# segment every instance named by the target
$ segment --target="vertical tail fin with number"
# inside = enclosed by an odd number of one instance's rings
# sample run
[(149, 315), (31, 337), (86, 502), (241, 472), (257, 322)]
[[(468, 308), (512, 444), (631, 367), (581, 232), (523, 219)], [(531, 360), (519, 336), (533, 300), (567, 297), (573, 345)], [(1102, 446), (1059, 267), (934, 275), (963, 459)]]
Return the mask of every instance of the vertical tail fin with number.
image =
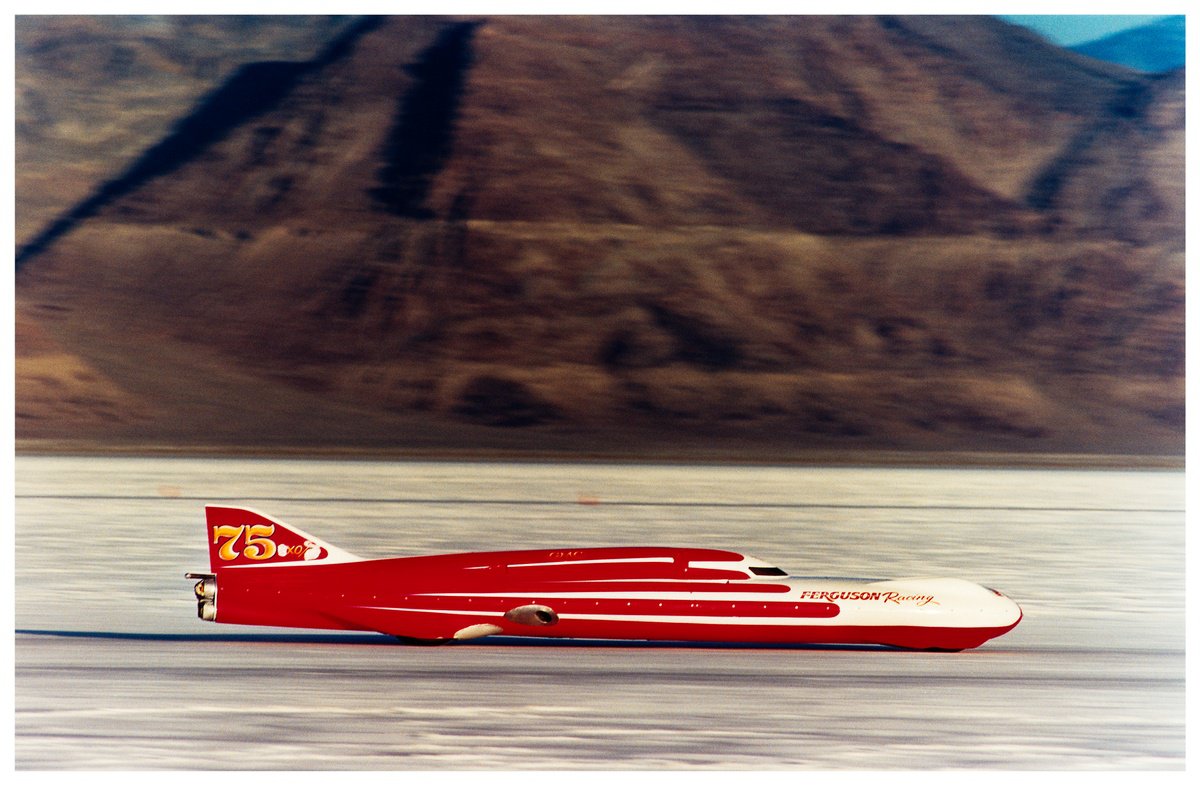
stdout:
[(205, 507), (211, 571), (215, 572), (221, 568), (261, 565), (332, 563), (356, 561), (360, 558), (293, 527), (246, 508), (209, 505)]

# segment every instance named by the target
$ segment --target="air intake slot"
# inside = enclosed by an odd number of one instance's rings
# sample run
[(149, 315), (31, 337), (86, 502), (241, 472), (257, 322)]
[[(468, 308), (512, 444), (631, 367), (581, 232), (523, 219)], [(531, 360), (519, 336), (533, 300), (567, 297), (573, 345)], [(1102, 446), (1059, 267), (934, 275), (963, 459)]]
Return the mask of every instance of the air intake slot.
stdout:
[(549, 626), (557, 624), (559, 619), (557, 614), (553, 609), (542, 605), (531, 604), (512, 609), (504, 615), (505, 619), (519, 624), (531, 626)]

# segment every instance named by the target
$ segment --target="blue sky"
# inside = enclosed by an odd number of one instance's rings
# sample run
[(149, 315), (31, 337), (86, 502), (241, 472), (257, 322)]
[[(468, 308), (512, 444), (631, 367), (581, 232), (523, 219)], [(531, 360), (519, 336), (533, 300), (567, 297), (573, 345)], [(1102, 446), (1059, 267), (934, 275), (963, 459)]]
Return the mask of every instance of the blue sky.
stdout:
[(1000, 17), (1012, 23), (1032, 28), (1050, 40), (1064, 46), (1071, 46), (1101, 38), (1124, 29), (1141, 26), (1161, 18), (1161, 15), (1003, 15)]

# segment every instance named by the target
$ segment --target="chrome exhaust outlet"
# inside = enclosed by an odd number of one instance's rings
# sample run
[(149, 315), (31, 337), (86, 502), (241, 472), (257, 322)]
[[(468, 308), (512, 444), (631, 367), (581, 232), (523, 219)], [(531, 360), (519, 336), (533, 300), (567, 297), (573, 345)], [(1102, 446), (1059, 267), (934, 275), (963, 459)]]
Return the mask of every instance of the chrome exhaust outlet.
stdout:
[(194, 592), (198, 600), (214, 600), (216, 596), (216, 583), (215, 578), (204, 578), (197, 582), (194, 588)]
[(216, 613), (217, 579), (214, 573), (196, 573), (190, 572), (184, 575), (187, 579), (199, 579), (192, 589), (197, 600), (197, 615), (199, 619), (206, 621), (216, 621)]

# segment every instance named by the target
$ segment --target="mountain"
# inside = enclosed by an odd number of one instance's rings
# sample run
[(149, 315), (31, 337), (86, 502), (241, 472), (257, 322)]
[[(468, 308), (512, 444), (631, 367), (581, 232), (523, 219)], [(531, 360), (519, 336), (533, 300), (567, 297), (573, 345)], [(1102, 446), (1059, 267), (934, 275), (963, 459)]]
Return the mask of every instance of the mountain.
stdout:
[[(1078, 57), (991, 17), (371, 17), (329, 22), (304, 56), (252, 61), (228, 54), (229, 70), (158, 138), (23, 238), (17, 253), (17, 424), (19, 444), (456, 451), (784, 458), (815, 449), (866, 449), (1182, 453), (1183, 408), (1183, 73), (1152, 77)], [(40, 151), (27, 108), (48, 105), (66, 75), (94, 74), (94, 123), (146, 100), (134, 83), (109, 87), (99, 44), (52, 68), (27, 51), (18, 58), (18, 146)], [(18, 200), (45, 204), (50, 156), (19, 156)]]
[(1124, 31), (1093, 41), (1071, 47), (1072, 50), (1086, 56), (1151, 73), (1165, 72), (1184, 67), (1186, 62), (1186, 16), (1179, 15), (1164, 18), (1147, 25)]
[(19, 16), (15, 18), (16, 175), (16, 235), (21, 244), (68, 209), (86, 198), (101, 182), (115, 175), (154, 141), (167, 133), (174, 121), (187, 114), (197, 101), (241, 66), (262, 60), (308, 60), (353, 18), (338, 17), (234, 16), (176, 16), (154, 17), (92, 16)]

